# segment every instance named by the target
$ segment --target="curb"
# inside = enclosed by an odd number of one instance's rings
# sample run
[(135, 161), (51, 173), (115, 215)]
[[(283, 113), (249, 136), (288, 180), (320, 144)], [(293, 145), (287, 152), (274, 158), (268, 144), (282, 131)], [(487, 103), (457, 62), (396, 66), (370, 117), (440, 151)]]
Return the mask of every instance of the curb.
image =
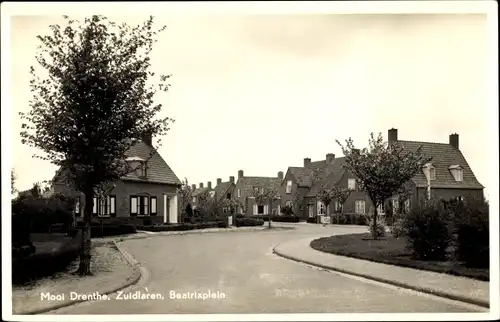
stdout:
[[(117, 287), (112, 288), (111, 290), (107, 290), (103, 292), (99, 292), (99, 294), (104, 295), (109, 295), (126, 288), (132, 285), (137, 283), (141, 277), (141, 271), (138, 262), (133, 259), (131, 255), (125, 255), (124, 251), (118, 247), (117, 242), (113, 241), (112, 240), (112, 244), (126, 260), (133, 268), (134, 272), (131, 280), (125, 282), (121, 285)], [(15, 313), (15, 315), (33, 315), (38, 314), (45, 313), (56, 310), (62, 308), (85, 302), (89, 302), (93, 300), (85, 300), (80, 299), (76, 300), (71, 300), (67, 302), (60, 303), (52, 305), (53, 306), (37, 309)]]
[[(391, 285), (424, 293), (429, 294), (440, 297), (467, 303), (479, 306), (486, 308), (490, 308), (489, 301), (485, 301), (471, 298), (464, 296), (449, 293), (429, 288), (418, 286), (412, 285), (405, 283), (360, 273), (354, 272), (352, 271), (334, 267), (297, 258), (293, 256), (284, 254), (276, 250), (279, 245), (273, 246), (273, 253), (277, 255), (286, 259), (307, 264), (321, 268), (334, 271), (367, 279)], [(341, 255), (335, 255), (338, 256), (343, 256)]]

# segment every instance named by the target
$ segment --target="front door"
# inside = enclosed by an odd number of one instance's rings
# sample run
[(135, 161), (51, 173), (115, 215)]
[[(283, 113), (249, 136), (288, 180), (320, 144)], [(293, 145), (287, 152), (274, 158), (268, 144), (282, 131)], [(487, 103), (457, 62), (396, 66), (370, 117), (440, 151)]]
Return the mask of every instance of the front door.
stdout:
[(233, 216), (231, 215), (229, 216), (228, 217), (228, 226), (230, 227), (234, 224), (232, 223), (233, 221)]
[(310, 218), (314, 217), (314, 210), (313, 205), (308, 205), (308, 214)]

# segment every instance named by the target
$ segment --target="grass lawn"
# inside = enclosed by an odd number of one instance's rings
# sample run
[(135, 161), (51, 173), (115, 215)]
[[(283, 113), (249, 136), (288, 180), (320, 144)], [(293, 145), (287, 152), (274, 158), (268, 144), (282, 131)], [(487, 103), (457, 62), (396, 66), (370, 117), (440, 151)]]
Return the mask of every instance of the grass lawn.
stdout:
[(458, 276), (462, 276), (484, 281), (489, 281), (489, 269), (466, 268), (463, 263), (454, 261), (427, 261), (415, 260), (411, 258), (411, 254), (405, 249), (406, 241), (403, 237), (395, 238), (389, 235), (379, 240), (373, 240), (368, 232), (363, 234), (355, 234), (326, 237), (320, 238), (312, 241), (310, 245), (313, 249), (324, 252), (389, 264), (449, 274)]

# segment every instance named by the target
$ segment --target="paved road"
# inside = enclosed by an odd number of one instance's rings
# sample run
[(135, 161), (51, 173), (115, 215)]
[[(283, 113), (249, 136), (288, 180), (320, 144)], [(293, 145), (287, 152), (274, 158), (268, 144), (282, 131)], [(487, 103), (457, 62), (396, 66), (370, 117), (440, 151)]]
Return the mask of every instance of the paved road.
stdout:
[[(245, 314), (266, 313), (354, 313), (474, 312), (474, 307), (381, 284), (318, 269), (281, 258), (271, 252), (273, 246), (291, 239), (341, 233), (364, 232), (366, 228), (338, 227), (324, 227), (316, 225), (300, 225), (297, 230), (252, 232), (218, 233), (202, 235), (169, 236), (127, 241), (121, 245), (148, 269), (149, 276), (138, 290), (144, 292), (146, 286), (149, 293), (161, 293), (165, 300), (112, 300), (81, 304), (59, 310), (49, 314), (156, 314), (241, 313)], [(169, 299), (171, 290), (177, 293), (194, 292), (224, 293), (226, 299)]]

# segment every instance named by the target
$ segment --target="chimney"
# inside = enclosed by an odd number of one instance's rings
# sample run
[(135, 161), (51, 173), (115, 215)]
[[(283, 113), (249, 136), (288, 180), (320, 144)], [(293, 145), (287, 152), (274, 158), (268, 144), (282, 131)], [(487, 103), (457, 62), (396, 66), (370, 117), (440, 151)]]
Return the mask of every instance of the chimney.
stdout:
[(192, 189), (195, 190), (196, 189), (196, 185), (194, 184), (192, 184)]
[(458, 150), (459, 150), (459, 135), (455, 133), (449, 136), (449, 144), (454, 148)]
[(221, 178), (217, 178), (217, 185), (221, 184), (222, 181)]
[(230, 176), (229, 179), (229, 180), (232, 184), (233, 182), (234, 184), (235, 178), (234, 176)]
[(388, 130), (388, 143), (392, 143), (397, 141), (398, 139), (398, 130), (394, 128), (392, 128)]
[(332, 163), (335, 159), (335, 154), (329, 153), (327, 154), (326, 155), (326, 162), (328, 163)]
[(244, 174), (243, 170), (239, 170), (238, 173), (238, 179), (242, 178), (244, 175)]
[(278, 173), (278, 179), (283, 180), (283, 173), (284, 172), (280, 171)]
[(204, 187), (204, 184), (203, 183), (199, 183), (199, 187), (202, 188)]
[(208, 189), (212, 189), (212, 186), (211, 181), (208, 181), (207, 184)]
[(148, 145), (151, 146), (152, 144), (152, 134), (150, 133), (144, 133), (142, 137), (142, 141)]
[(310, 165), (311, 161), (311, 159), (309, 158), (304, 158), (304, 167), (308, 167)]

